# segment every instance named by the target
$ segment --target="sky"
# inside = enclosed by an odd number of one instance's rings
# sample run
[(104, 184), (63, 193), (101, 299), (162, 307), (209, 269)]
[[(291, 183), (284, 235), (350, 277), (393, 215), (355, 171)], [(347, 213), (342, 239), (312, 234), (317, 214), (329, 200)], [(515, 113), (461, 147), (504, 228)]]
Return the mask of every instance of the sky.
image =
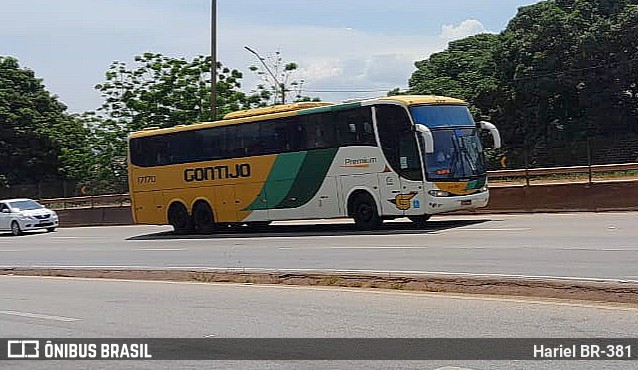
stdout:
[[(300, 66), (295, 78), (305, 80), (303, 94), (333, 102), (385, 95), (392, 88), (406, 89), (408, 80), (415, 69), (414, 63), (446, 48), (448, 42), (483, 32), (498, 33), (504, 29), (520, 7), (538, 2), (537, 0), (315, 0), (217, 0), (217, 52), (219, 62), (244, 72), (243, 91), (250, 92), (259, 81), (248, 69), (259, 61), (243, 47), (248, 46), (264, 56), (280, 51), (286, 61), (294, 61)], [(149, 51), (175, 57), (191, 57), (210, 54), (211, 34), (211, 0), (0, 0), (0, 56), (12, 56), (18, 59), (22, 67), (33, 70), (49, 91), (68, 107), (69, 111), (78, 113), (97, 109), (103, 100), (93, 86), (104, 81), (104, 73), (112, 62), (117, 60), (132, 65), (134, 56)]]

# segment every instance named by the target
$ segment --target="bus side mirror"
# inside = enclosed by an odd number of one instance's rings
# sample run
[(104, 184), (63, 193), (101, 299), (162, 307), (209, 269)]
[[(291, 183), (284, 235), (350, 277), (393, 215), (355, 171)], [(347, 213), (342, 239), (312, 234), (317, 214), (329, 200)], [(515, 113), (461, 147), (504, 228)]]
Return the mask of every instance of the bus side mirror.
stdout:
[(420, 124), (416, 124), (415, 127), (416, 131), (422, 136), (424, 144), (424, 151), (426, 154), (430, 154), (434, 152), (434, 141), (432, 133), (428, 127), (424, 125)]
[(493, 124), (489, 122), (485, 121), (481, 121), (480, 124), (481, 129), (486, 130), (488, 130), (491, 134), (493, 138), (494, 144), (494, 149), (498, 149), (501, 148), (502, 144), (500, 134), (496, 126)]

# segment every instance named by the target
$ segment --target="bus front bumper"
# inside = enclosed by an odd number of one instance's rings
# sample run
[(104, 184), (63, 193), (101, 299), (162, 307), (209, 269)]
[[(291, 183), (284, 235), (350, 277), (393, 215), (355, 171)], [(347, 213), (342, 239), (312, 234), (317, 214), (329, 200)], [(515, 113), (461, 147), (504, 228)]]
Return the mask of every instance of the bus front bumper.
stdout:
[(475, 194), (463, 196), (443, 197), (435, 197), (429, 196), (427, 206), (429, 214), (433, 214), (457, 211), (462, 210), (473, 210), (478, 208), (482, 208), (487, 206), (489, 199), (489, 191), (485, 191)]

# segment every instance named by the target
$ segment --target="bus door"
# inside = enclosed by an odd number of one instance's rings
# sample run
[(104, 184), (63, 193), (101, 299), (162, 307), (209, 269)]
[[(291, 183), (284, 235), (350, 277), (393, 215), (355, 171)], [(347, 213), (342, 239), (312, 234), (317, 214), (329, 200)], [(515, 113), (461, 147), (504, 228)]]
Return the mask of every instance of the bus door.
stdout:
[(423, 176), (420, 156), (416, 139), (416, 133), (412, 130), (412, 126), (406, 109), (398, 105), (377, 105), (375, 109), (375, 113), (380, 145), (386, 160), (386, 169), (379, 176), (379, 185), (382, 207), (384, 215), (412, 215), (422, 213), (424, 197), (423, 192)]

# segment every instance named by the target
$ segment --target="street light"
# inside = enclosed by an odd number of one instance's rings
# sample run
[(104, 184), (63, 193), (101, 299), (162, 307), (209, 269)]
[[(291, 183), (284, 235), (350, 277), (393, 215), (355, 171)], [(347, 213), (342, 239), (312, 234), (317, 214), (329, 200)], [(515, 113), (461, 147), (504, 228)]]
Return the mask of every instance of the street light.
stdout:
[(265, 59), (259, 55), (256, 51), (247, 46), (243, 47), (249, 52), (255, 55), (260, 62), (273, 79), (275, 83), (275, 98), (277, 93), (277, 88), (281, 88), (281, 100), (282, 104), (285, 104), (285, 88), (284, 84), (279, 82), (279, 81), (275, 75), (265, 62)]
[(216, 33), (217, 23), (216, 19), (217, 7), (217, 0), (211, 0), (211, 68), (211, 103), (210, 101), (211, 109), (211, 120), (216, 120), (217, 114), (217, 93), (216, 89), (217, 83), (217, 73), (216, 66), (217, 62), (216, 41), (217, 36)]

